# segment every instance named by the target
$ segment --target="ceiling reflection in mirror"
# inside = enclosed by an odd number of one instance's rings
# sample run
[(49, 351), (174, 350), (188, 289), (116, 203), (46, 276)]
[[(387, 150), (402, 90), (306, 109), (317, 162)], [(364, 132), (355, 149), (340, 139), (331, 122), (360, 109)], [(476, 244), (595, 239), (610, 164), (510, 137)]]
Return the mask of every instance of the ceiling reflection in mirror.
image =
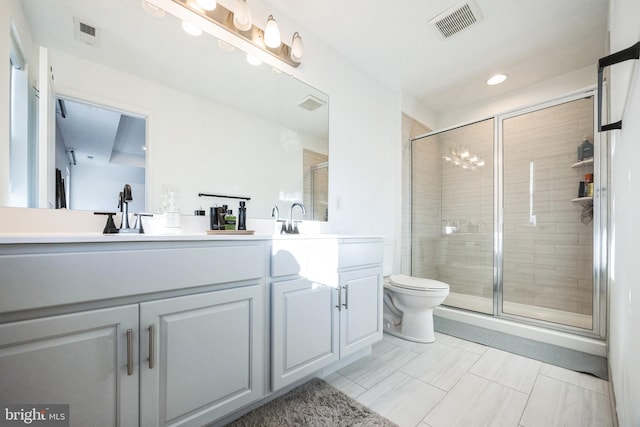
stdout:
[[(327, 188), (316, 188), (326, 183), (328, 179), (317, 179), (318, 165), (328, 163), (328, 96), (290, 76), (266, 65), (254, 66), (248, 64), (246, 54), (206, 34), (194, 38), (184, 32), (178, 19), (168, 14), (160, 18), (152, 16), (144, 11), (139, 0), (21, 0), (20, 4), (28, 22), (28, 29), (18, 27), (18, 31), (29, 31), (34, 44), (27, 50), (27, 61), (38, 63), (36, 45), (48, 48), (48, 61), (53, 69), (55, 95), (130, 113), (146, 120), (146, 210), (155, 214), (162, 211), (167, 188), (175, 190), (177, 203), (184, 215), (218, 204), (234, 205), (229, 200), (198, 197), (198, 193), (206, 193), (252, 197), (246, 209), (249, 218), (269, 217), (273, 204), (285, 209), (296, 200), (313, 207), (307, 219), (326, 220), (328, 207)], [(77, 36), (80, 23), (95, 28), (95, 39), (89, 41)]]

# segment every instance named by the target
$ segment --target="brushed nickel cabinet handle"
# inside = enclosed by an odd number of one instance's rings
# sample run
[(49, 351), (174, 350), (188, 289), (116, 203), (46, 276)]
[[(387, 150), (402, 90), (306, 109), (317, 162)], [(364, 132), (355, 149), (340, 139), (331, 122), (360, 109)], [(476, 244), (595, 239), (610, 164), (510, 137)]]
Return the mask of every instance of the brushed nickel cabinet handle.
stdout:
[(344, 286), (345, 292), (345, 302), (344, 304), (345, 310), (348, 309), (348, 286), (349, 286), (348, 284)]
[(148, 365), (149, 369), (153, 369), (154, 367), (154, 362), (155, 358), (154, 351), (154, 335), (155, 335), (154, 331), (155, 329), (154, 324), (150, 324), (148, 328), (149, 332), (149, 361)]
[(342, 294), (341, 289), (339, 286), (335, 289), (338, 291), (338, 305), (334, 307), (338, 308), (338, 311), (341, 311), (342, 307)]
[(128, 376), (134, 375), (133, 374), (133, 331), (132, 329), (128, 329), (126, 335), (127, 333), (127, 372)]

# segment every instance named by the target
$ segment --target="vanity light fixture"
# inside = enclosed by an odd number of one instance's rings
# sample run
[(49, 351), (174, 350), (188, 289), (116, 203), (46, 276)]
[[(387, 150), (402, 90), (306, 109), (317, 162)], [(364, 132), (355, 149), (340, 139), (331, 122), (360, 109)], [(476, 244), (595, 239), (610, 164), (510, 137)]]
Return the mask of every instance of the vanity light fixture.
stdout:
[[(277, 66), (274, 62), (255, 51), (255, 48), (270, 55), (289, 66), (295, 68), (299, 66), (304, 52), (304, 46), (300, 34), (296, 32), (292, 37), (291, 47), (282, 41), (279, 28), (274, 18), (270, 14), (264, 30), (252, 24), (252, 17), (246, 0), (236, 0), (235, 11), (231, 11), (219, 3), (213, 10), (206, 10), (201, 3), (205, 0), (144, 0), (144, 1), (173, 15), (183, 21), (183, 28), (191, 34), (197, 34), (203, 31), (236, 47), (252, 54), (273, 66)], [(238, 40), (233, 40), (234, 35)]]
[(499, 84), (503, 82), (507, 79), (507, 75), (505, 74), (496, 74), (492, 76), (485, 82), (489, 85), (495, 85)]
[(203, 9), (203, 10), (210, 11), (215, 9), (217, 5), (217, 4), (216, 0), (196, 0), (197, 5)]
[(235, 11), (233, 13), (233, 23), (236, 28), (241, 31), (247, 31), (251, 29), (252, 25), (252, 20), (250, 10), (246, 1), (247, 0), (237, 0)]
[(265, 28), (264, 33), (264, 41), (266, 46), (272, 48), (276, 48), (280, 46), (281, 42), (280, 30), (275, 20), (272, 15), (269, 15)]

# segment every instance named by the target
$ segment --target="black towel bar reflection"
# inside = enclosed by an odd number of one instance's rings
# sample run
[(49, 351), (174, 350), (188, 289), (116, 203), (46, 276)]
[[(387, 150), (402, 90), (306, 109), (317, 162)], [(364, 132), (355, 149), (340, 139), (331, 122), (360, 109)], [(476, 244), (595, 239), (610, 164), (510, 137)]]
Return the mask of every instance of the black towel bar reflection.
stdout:
[(637, 43), (628, 48), (599, 59), (598, 64), (598, 131), (601, 132), (622, 128), (622, 120), (613, 123), (602, 125), (602, 100), (603, 78), (603, 73), (605, 68), (615, 64), (635, 59), (636, 60), (640, 59), (640, 42)]

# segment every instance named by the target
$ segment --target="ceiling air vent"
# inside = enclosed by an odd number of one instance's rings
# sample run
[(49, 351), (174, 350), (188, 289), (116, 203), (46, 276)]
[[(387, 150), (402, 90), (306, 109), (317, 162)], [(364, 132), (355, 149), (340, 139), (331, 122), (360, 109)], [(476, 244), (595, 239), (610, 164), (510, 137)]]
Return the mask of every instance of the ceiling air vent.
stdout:
[(80, 42), (93, 46), (97, 46), (98, 40), (99, 29), (83, 20), (81, 20), (78, 18), (74, 17), (74, 29), (75, 39)]
[(478, 7), (474, 2), (468, 1), (454, 6), (446, 10), (429, 21), (429, 23), (433, 25), (441, 36), (446, 39), (478, 22), (483, 18)]
[(307, 110), (311, 111), (315, 110), (325, 104), (325, 102), (318, 98), (312, 95), (307, 95), (298, 105), (298, 106)]

